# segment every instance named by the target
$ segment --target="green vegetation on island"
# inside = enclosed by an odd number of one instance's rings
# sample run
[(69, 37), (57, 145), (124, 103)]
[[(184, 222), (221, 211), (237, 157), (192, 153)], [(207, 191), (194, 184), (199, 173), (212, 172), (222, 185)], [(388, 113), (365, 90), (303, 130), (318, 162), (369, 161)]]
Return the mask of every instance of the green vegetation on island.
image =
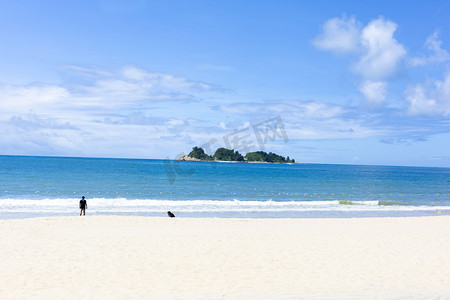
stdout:
[(244, 161), (244, 157), (237, 151), (231, 150), (224, 148), (218, 148), (213, 156), (214, 159), (220, 161), (235, 161), (242, 162)]
[(254, 152), (250, 152), (245, 155), (245, 160), (251, 162), (260, 162), (281, 163), (295, 163), (295, 159), (290, 159), (289, 156), (286, 158), (284, 157), (271, 152), (267, 153), (263, 151), (258, 151)]
[(211, 161), (218, 161), (241, 162), (255, 162), (278, 163), (295, 163), (295, 159), (290, 159), (289, 156), (286, 158), (277, 154), (271, 152), (267, 153), (263, 151), (250, 152), (243, 156), (237, 151), (224, 148), (218, 148), (212, 156), (205, 153), (203, 149), (199, 147), (194, 147), (192, 151), (187, 155), (181, 158), (181, 160)]
[(188, 154), (188, 157), (200, 160), (207, 161), (212, 161), (213, 159), (211, 156), (206, 154), (203, 149), (198, 147), (194, 147), (192, 151)]

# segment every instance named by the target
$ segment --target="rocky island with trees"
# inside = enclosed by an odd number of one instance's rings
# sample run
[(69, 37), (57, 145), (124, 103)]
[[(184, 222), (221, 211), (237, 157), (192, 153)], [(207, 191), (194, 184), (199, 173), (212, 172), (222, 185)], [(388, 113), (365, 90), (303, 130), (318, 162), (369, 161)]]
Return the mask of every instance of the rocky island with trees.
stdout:
[(206, 154), (202, 148), (198, 147), (194, 147), (192, 151), (188, 154), (178, 159), (178, 160), (183, 161), (210, 161), (233, 162), (275, 163), (295, 164), (296, 163), (295, 159), (290, 159), (289, 156), (285, 158), (285, 157), (279, 155), (271, 152), (267, 153), (263, 151), (249, 152), (244, 156), (237, 151), (224, 148), (219, 148), (215, 151), (214, 155), (210, 155)]

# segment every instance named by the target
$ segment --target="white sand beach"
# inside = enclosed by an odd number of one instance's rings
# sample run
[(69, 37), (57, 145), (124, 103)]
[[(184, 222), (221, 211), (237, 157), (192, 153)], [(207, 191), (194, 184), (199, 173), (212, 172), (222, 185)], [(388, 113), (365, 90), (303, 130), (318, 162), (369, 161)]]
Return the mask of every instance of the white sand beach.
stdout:
[(450, 216), (407, 218), (305, 219), (203, 219), (102, 216), (77, 216), (11, 220), (0, 220), (0, 299), (435, 299), (450, 299)]

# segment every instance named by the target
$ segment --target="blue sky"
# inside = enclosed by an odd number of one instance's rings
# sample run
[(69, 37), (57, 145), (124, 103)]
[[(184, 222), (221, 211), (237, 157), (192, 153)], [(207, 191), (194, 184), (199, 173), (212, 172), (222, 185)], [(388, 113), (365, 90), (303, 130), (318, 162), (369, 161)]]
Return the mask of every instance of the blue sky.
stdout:
[[(210, 145), (213, 150), (230, 142), (241, 152), (262, 150), (271, 151), (309, 163), (335, 163), (450, 167), (450, 1), (379, 1), (368, 3), (356, 1), (220, 1), (0, 1), (0, 154), (148, 158), (175, 158), (195, 146)], [(272, 138), (257, 140), (255, 125), (265, 126)]]

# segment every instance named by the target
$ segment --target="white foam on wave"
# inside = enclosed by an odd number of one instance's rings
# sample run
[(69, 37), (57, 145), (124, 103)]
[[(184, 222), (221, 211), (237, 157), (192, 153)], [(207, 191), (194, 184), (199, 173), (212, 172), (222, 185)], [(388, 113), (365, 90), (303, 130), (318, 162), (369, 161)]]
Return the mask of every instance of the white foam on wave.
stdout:
[[(242, 201), (237, 199), (229, 200), (167, 200), (112, 198), (92, 198), (88, 200), (88, 209), (99, 212), (110, 213), (161, 213), (169, 210), (192, 213), (199, 212), (281, 212), (306, 212), (341, 211), (345, 212), (396, 211), (419, 211), (450, 210), (450, 206), (433, 206), (395, 205), (383, 206), (379, 205), (378, 201), (351, 201), (351, 203), (357, 205), (342, 205), (339, 200), (323, 201)], [(79, 198), (61, 199), (43, 199), (39, 200), (25, 199), (11, 199), (0, 199), (0, 212), (21, 213), (43, 213), (47, 212), (58, 213), (65, 213), (72, 212), (78, 208)]]

